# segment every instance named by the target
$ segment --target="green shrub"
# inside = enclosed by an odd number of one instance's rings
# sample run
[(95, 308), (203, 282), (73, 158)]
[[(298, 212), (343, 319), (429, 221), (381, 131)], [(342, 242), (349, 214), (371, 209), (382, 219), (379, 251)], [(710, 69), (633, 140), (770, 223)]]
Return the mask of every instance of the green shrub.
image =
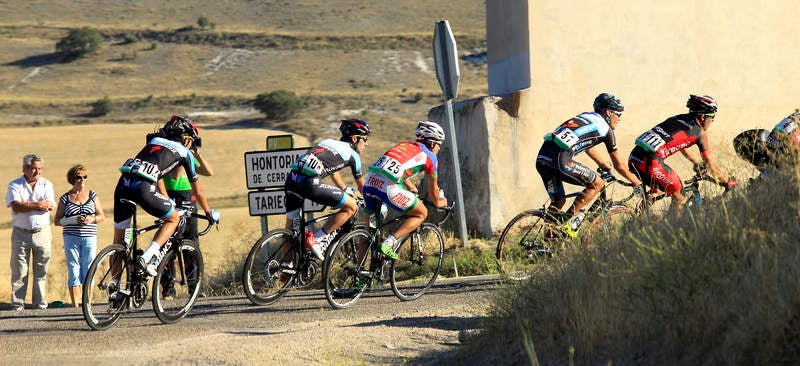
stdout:
[(294, 117), (306, 105), (305, 101), (293, 92), (285, 90), (278, 90), (272, 92), (259, 94), (254, 101), (254, 107), (266, 115), (267, 119), (272, 120), (283, 121)]
[(113, 110), (113, 106), (111, 100), (107, 97), (98, 100), (91, 104), (92, 109), (90, 113), (93, 116), (104, 116), (108, 114)]
[(134, 34), (126, 33), (123, 37), (125, 45), (126, 44), (135, 43), (140, 41), (139, 37), (138, 36)]
[(210, 22), (208, 18), (204, 16), (200, 16), (197, 21), (197, 25), (202, 29), (208, 28), (213, 29), (215, 28), (215, 24)]
[(67, 36), (61, 39), (56, 45), (56, 49), (58, 53), (67, 58), (79, 58), (91, 53), (95, 52), (99, 49), (102, 38), (99, 30), (89, 27), (83, 27), (70, 30)]

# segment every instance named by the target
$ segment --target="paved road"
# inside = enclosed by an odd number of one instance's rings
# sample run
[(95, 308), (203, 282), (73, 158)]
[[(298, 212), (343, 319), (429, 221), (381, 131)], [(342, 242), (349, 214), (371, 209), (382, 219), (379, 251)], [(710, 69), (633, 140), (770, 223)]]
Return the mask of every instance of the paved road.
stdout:
[(351, 363), (354, 359), (365, 363), (400, 363), (416, 359), (428, 352), (446, 350), (458, 345), (458, 330), (476, 327), (486, 313), (491, 295), (499, 283), (496, 276), (482, 276), (440, 280), (430, 292), (416, 301), (400, 302), (388, 287), (367, 293), (351, 309), (335, 310), (329, 306), (321, 290), (293, 291), (272, 306), (254, 306), (243, 296), (201, 298), (187, 319), (173, 325), (162, 325), (148, 306), (124, 315), (115, 327), (104, 332), (90, 331), (79, 309), (26, 310), (18, 313), (12, 310), (0, 311), (0, 363), (103, 364), (122, 362), (126, 364), (163, 363), (234, 364), (270, 363), (306, 364)]

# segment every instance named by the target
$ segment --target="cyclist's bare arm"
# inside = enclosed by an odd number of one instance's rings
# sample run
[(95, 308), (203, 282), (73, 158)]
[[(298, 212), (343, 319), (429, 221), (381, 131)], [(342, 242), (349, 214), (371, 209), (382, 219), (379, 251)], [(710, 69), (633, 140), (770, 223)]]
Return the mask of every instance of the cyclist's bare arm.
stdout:
[(600, 147), (602, 145), (597, 145), (586, 151), (586, 152), (589, 157), (602, 169), (607, 171), (611, 171), (611, 166), (604, 158), (601, 152)]
[(418, 192), (418, 189), (411, 180), (412, 179), (407, 179), (403, 181), (403, 184), (406, 189), (415, 194), (419, 193)]
[(447, 207), (447, 199), (443, 197), (439, 198), (439, 193), (438, 178), (434, 176), (427, 176), (428, 186), (428, 193), (430, 201), (436, 203), (436, 207), (438, 208)]
[(208, 176), (213, 176), (213, 169), (212, 167), (205, 157), (201, 155), (197, 147), (192, 146), (190, 150), (194, 156), (198, 163), (196, 170), (199, 175)]
[(343, 190), (347, 187), (342, 179), (341, 175), (338, 171), (336, 172), (335, 172), (330, 175), (331, 179), (335, 185), (339, 188)]
[(710, 153), (702, 154), (702, 159), (712, 176), (720, 182), (725, 183), (723, 182), (728, 182), (728, 176), (724, 173), (722, 171), (719, 167), (713, 160)]
[(641, 185), (641, 181), (629, 170), (627, 166), (627, 161), (623, 162), (620, 156), (619, 150), (614, 150), (609, 153), (611, 159), (615, 169), (618, 172), (630, 182), (635, 185)]
[(197, 199), (198, 204), (204, 211), (206, 215), (210, 215), (209, 214), (211, 210), (206, 197), (204, 190), (201, 185), (197, 182), (190, 182), (192, 189)]
[(357, 179), (356, 178), (356, 182), (358, 190), (363, 193), (363, 187), (365, 180), (365, 179), (363, 176)]
[(163, 179), (159, 179), (157, 182), (157, 189), (159, 193), (166, 197), (168, 197), (168, 194)]

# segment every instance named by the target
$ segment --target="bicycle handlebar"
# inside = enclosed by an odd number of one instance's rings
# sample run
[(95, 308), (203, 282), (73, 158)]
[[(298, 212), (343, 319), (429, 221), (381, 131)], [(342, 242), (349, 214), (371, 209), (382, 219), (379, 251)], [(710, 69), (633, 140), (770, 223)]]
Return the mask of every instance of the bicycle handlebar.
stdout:
[(444, 211), (445, 213), (444, 217), (439, 220), (435, 225), (440, 226), (445, 222), (452, 216), (453, 211), (455, 207), (455, 202), (451, 202), (449, 206), (442, 207), (438, 207), (432, 202), (426, 198), (419, 198), (426, 206), (434, 207), (437, 211)]

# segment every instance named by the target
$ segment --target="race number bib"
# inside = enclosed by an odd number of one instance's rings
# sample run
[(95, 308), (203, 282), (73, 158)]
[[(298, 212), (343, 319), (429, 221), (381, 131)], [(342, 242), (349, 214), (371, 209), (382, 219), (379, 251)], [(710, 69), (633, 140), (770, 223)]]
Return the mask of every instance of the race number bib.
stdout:
[(316, 155), (311, 154), (307, 154), (302, 157), (297, 163), (297, 168), (304, 174), (308, 176), (317, 176), (322, 174), (324, 168), (324, 164), (318, 159)]
[(559, 127), (552, 135), (553, 141), (560, 147), (565, 150), (569, 150), (579, 142), (579, 138), (570, 128)]
[(128, 173), (137, 175), (149, 181), (153, 182), (157, 182), (160, 176), (160, 170), (157, 165), (150, 162), (140, 160), (140, 159), (129, 158), (120, 168), (119, 171), (123, 173)]
[(643, 148), (649, 153), (653, 153), (657, 151), (664, 145), (666, 144), (666, 141), (658, 134), (652, 131), (647, 131), (637, 138), (635, 144)]
[(386, 173), (387, 173), (392, 177), (398, 179), (402, 178), (402, 166), (399, 162), (392, 158), (385, 155), (384, 155), (372, 165), (379, 168)]

